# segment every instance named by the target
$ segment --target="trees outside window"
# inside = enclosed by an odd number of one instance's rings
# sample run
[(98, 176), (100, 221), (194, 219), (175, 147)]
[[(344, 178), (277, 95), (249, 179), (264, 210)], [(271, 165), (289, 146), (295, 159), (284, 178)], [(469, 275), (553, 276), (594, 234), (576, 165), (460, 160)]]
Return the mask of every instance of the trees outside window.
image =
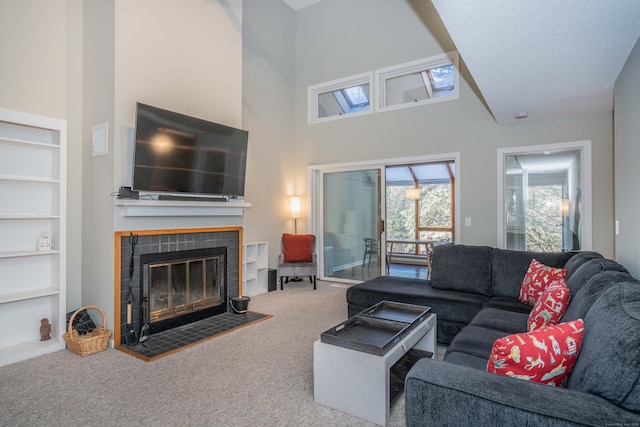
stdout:
[[(453, 162), (440, 162), (431, 164), (396, 166), (387, 169), (386, 204), (386, 239), (433, 240), (440, 242), (453, 242), (455, 237), (454, 222), (454, 186), (455, 180)], [(396, 244), (394, 248), (394, 253), (418, 254), (426, 249), (423, 245), (408, 244), (404, 245)], [(407, 190), (419, 188), (419, 198), (415, 200), (407, 198)], [(400, 172), (406, 170), (407, 175), (403, 177)]]

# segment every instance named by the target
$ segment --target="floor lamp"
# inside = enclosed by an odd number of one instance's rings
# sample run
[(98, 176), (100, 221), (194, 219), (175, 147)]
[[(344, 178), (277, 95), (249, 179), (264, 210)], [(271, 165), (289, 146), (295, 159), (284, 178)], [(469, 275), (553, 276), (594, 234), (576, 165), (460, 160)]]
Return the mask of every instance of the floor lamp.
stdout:
[[(297, 234), (297, 219), (300, 218), (300, 197), (295, 197), (291, 197), (290, 205), (291, 209), (291, 216), (294, 220), (294, 226), (295, 234)], [(302, 281), (302, 278), (296, 276), (296, 277), (288, 279), (288, 281), (297, 282)]]
[(291, 216), (294, 220), (294, 226), (295, 234), (297, 234), (297, 219), (300, 218), (300, 197), (291, 197)]

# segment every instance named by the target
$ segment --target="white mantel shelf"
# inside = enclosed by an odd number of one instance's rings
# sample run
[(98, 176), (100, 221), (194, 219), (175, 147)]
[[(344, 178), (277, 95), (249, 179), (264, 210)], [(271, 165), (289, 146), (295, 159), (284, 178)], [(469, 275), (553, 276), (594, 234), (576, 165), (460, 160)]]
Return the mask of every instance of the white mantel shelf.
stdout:
[(125, 217), (180, 217), (189, 216), (193, 217), (214, 216), (240, 216), (244, 215), (244, 209), (251, 207), (251, 203), (243, 201), (215, 202), (197, 201), (140, 200), (125, 199), (115, 199), (115, 204)]

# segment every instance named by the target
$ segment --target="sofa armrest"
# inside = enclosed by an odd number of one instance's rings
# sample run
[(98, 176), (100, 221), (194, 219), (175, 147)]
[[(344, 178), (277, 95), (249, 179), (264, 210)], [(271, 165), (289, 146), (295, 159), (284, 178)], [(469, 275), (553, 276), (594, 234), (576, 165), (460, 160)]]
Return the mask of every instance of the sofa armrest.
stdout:
[(587, 425), (592, 426), (615, 425), (640, 425), (640, 415), (623, 409), (603, 398), (569, 389), (554, 387), (503, 376), (456, 364), (430, 359), (422, 359), (411, 369), (406, 378), (405, 388), (406, 410), (406, 423), (407, 427), (426, 426), (474, 425), (480, 426), (526, 425), (565, 426)]

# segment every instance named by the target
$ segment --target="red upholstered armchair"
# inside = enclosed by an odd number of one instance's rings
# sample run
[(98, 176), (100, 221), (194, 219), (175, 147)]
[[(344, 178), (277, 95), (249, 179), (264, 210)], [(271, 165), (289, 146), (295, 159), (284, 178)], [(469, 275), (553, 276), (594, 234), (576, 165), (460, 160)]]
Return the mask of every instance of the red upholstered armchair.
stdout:
[(285, 233), (282, 237), (281, 244), (281, 252), (279, 256), (278, 275), (280, 282), (280, 286), (282, 291), (285, 278), (287, 283), (293, 278), (302, 277), (308, 277), (316, 290), (317, 263), (317, 256), (315, 252), (315, 244), (316, 240), (314, 234), (289, 234)]

